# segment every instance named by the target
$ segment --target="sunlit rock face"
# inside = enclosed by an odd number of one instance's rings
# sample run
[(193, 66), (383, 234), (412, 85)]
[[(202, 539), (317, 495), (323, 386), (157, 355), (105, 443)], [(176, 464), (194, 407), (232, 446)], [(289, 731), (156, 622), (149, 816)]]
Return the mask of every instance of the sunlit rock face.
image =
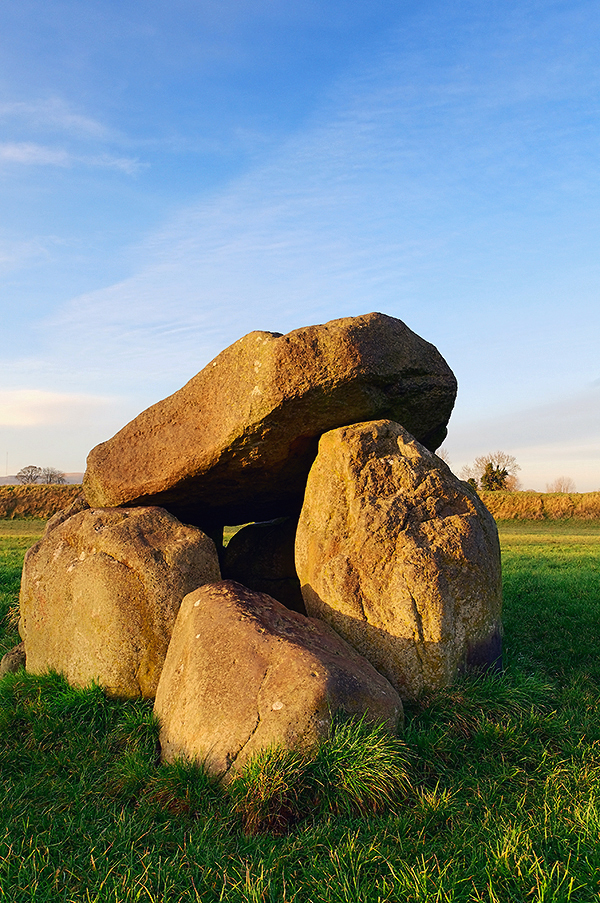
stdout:
[(84, 510), (64, 519), (59, 515), (50, 522), (44, 536), (26, 555), (21, 586), (19, 631), (24, 642), (27, 670), (36, 674), (52, 669), (62, 673), (71, 684), (83, 686), (96, 681), (110, 693), (122, 697), (154, 696), (180, 603), (186, 594), (203, 583), (221, 579), (215, 544), (197, 528), (182, 525), (170, 513), (155, 507)]
[(395, 732), (402, 718), (402, 703), (390, 683), (326, 624), (291, 611), (266, 594), (254, 592), (232, 580), (206, 585), (185, 597), (176, 622), (156, 696), (154, 709), (161, 726), (159, 737), (164, 761), (182, 758), (201, 761), (209, 771), (221, 775), (241, 769), (253, 754), (274, 744), (288, 748), (311, 746), (328, 735), (333, 717), (340, 712), (385, 722)]
[[(114, 696), (155, 698), (163, 760), (196, 759), (224, 778), (243, 767), (252, 755), (277, 743), (289, 749), (314, 744), (327, 735), (336, 712), (384, 721), (394, 731), (402, 720), (402, 700), (448, 685), (465, 669), (501, 666), (501, 593), (499, 544), (494, 520), (470, 487), (458, 480), (433, 452), (444, 439), (456, 392), (456, 380), (438, 351), (397, 319), (375, 313), (278, 334), (254, 331), (225, 350), (178, 392), (153, 406), (90, 453), (82, 494), (49, 522), (44, 537), (26, 555), (20, 601), (22, 646), (3, 659), (0, 672), (25, 665), (34, 674), (53, 668), (78, 687), (96, 681)], [(227, 548), (222, 547), (223, 525), (244, 524)]]
[(385, 419), (341, 428), (323, 435), (308, 481), (296, 538), (296, 565), (308, 614), (326, 620), (390, 681), (404, 699), (417, 696), (420, 692), (449, 685), (461, 670), (472, 667), (499, 667), (501, 652), (501, 581), (500, 552), (496, 524), (473, 490), (454, 476), (444, 462), (421, 445), (400, 425)]
[(89, 456), (84, 481), (84, 494), (91, 507), (151, 504), (164, 506), (183, 521), (209, 528), (214, 524), (236, 524), (299, 513), (307, 475), (315, 456), (320, 435), (333, 428), (360, 421), (386, 417), (401, 423), (428, 448), (435, 449), (443, 441), (456, 393), (456, 378), (436, 348), (412, 332), (403, 322), (377, 312), (299, 329), (285, 335), (254, 331), (227, 348), (178, 392), (147, 409), (108, 441), (94, 448)]

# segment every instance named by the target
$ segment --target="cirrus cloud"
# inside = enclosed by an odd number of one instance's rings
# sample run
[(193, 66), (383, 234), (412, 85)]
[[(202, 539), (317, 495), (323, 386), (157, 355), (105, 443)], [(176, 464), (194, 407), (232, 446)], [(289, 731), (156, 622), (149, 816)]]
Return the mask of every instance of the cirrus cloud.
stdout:
[(78, 164), (116, 169), (131, 174), (137, 171), (141, 164), (137, 158), (119, 157), (106, 153), (95, 155), (81, 155), (72, 153), (64, 149), (50, 147), (31, 142), (6, 142), (0, 144), (0, 161), (25, 165), (69, 167)]

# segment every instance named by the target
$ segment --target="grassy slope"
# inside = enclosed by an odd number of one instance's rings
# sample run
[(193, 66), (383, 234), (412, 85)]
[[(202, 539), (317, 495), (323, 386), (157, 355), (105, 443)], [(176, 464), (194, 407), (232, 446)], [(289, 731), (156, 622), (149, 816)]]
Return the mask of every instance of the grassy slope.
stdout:
[[(146, 703), (107, 701), (99, 690), (75, 692), (55, 678), (40, 680), (15, 674), (0, 683), (0, 901), (204, 901), (311, 901), (315, 903), (373, 901), (590, 901), (600, 899), (600, 656), (596, 648), (600, 622), (599, 523), (528, 524), (500, 525), (504, 564), (506, 673), (502, 678), (465, 681), (451, 691), (425, 700), (410, 710), (405, 739), (412, 758), (409, 771), (412, 787), (385, 815), (357, 817), (315, 814), (283, 836), (245, 837), (227, 796), (195, 770), (155, 768), (156, 730)], [(32, 538), (6, 538), (1, 567), (3, 611), (14, 601), (22, 552)]]

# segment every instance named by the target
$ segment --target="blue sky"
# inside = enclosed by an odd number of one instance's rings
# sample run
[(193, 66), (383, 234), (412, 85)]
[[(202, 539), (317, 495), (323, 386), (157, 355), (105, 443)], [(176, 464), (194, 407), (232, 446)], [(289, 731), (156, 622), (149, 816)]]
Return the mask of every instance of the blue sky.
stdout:
[(254, 328), (279, 331), (377, 309), (399, 318), (440, 349), (459, 379), (459, 394), (446, 446), (454, 470), (497, 448), (517, 456), (524, 487), (540, 489), (559, 475), (571, 476), (580, 491), (600, 489), (600, 8), (595, 0), (423, 2), (254, 0), (143, 2), (25, 0), (0, 7), (0, 273), (2, 280), (2, 353), (0, 359), (0, 475), (30, 463), (83, 471), (88, 450), (153, 402), (177, 389), (224, 347)]

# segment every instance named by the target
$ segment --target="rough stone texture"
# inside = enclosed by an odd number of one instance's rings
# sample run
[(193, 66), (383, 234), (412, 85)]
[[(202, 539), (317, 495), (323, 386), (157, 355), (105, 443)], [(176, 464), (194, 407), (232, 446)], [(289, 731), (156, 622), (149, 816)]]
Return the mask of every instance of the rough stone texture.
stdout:
[(403, 698), (415, 697), (421, 691), (449, 685), (461, 669), (476, 666), (499, 667), (501, 652), (501, 576), (499, 543), (495, 522), (474, 491), (453, 475), (445, 463), (414, 440), (401, 426), (389, 421), (374, 421), (332, 431), (321, 437), (318, 456), (310, 472), (296, 539), (296, 564), (308, 613), (326, 620), (389, 679)]
[(91, 450), (83, 485), (91, 507), (149, 504), (162, 505), (186, 523), (195, 523), (212, 532), (212, 525), (236, 524), (293, 514), (300, 511), (305, 481), (316, 452), (319, 435), (333, 427), (386, 416), (401, 423), (427, 447), (436, 448), (444, 439), (457, 388), (454, 375), (435, 347), (417, 336), (402, 321), (377, 313), (299, 329), (284, 335), (266, 332), (252, 332), (222, 352), (179, 391), (143, 412), (111, 439)]
[(58, 511), (51, 517), (46, 526), (46, 533), (48, 533), (74, 515), (86, 510), (89, 510), (89, 506), (82, 492), (79, 492), (66, 506)]
[(25, 651), (23, 641), (4, 654), (0, 660), (0, 678), (6, 674), (18, 671), (21, 667), (25, 667), (26, 659)]
[(297, 518), (281, 518), (268, 522), (248, 525), (240, 530), (231, 538), (221, 557), (221, 568), (223, 579), (232, 579), (253, 590), (266, 593), (274, 598), (291, 610), (306, 614), (299, 580), (296, 572), (294, 552)]
[(61, 520), (61, 513), (49, 523), (43, 538), (26, 553), (21, 590), (19, 631), (25, 644), (28, 671), (38, 674), (50, 668), (62, 672), (70, 683), (83, 686), (95, 679), (113, 695), (153, 697), (182, 597), (202, 583), (221, 579), (214, 543), (197, 528), (182, 525), (162, 508), (142, 507), (135, 509), (88, 509)]
[(155, 710), (161, 724), (160, 737), (163, 760), (183, 758), (203, 760), (210, 771), (219, 774), (241, 768), (252, 754), (275, 743), (290, 747), (310, 745), (327, 734), (333, 713), (342, 710), (350, 714), (367, 712), (369, 718), (385, 720), (394, 731), (402, 714), (401, 701), (391, 685), (324, 623), (290, 611), (266, 594), (253, 592), (233, 581), (225, 581), (199, 588), (183, 600), (156, 695)]

